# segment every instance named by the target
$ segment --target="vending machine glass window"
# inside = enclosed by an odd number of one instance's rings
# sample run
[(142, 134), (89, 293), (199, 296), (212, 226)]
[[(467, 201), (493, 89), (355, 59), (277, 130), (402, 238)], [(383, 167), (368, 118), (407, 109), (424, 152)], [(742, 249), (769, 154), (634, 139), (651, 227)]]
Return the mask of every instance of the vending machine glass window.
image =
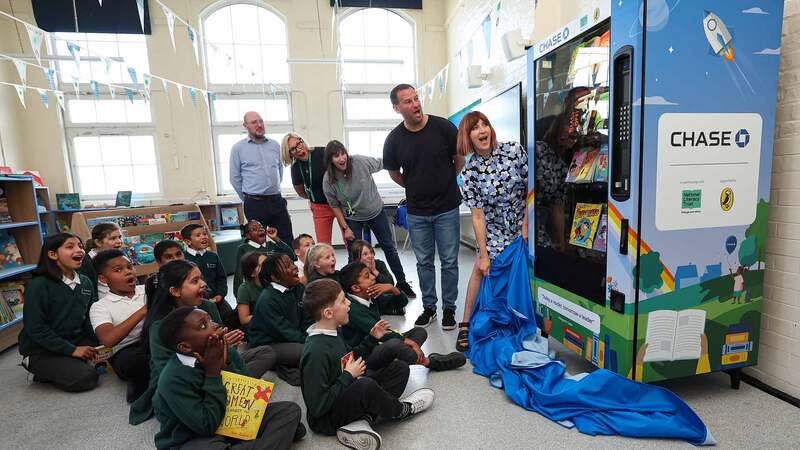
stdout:
[(605, 304), (608, 179), (609, 79), (609, 25), (608, 21), (595, 30), (535, 60), (535, 212), (536, 229), (535, 272), (537, 277), (599, 304)]

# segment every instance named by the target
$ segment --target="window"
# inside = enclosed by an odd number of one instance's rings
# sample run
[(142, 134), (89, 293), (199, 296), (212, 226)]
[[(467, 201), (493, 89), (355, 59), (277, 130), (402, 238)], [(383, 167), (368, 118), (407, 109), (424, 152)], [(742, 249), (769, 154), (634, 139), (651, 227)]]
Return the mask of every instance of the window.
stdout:
[[(242, 126), (244, 114), (249, 111), (259, 112), (264, 120), (268, 137), (280, 142), (285, 134), (293, 129), (289, 94), (289, 67), (286, 61), (288, 52), (286, 24), (282, 18), (265, 7), (248, 3), (235, 3), (211, 11), (203, 20), (204, 48), (208, 89), (217, 94), (211, 105), (211, 117), (218, 193), (234, 194), (229, 178), (229, 158), (232, 145), (247, 136)], [(291, 177), (288, 170), (284, 170), (282, 188), (292, 193)]]
[[(71, 60), (58, 61), (56, 65), (59, 75), (60, 89), (64, 91), (66, 98), (65, 124), (74, 189), (86, 199), (102, 199), (113, 198), (119, 190), (131, 190), (138, 196), (156, 196), (161, 190), (154, 126), (149, 103), (137, 96), (132, 103), (117, 89), (117, 98), (111, 98), (106, 83), (140, 89), (142, 85), (134, 86), (128, 72), (128, 67), (135, 69), (140, 83), (143, 73), (149, 72), (146, 42), (143, 35), (68, 33), (56, 33), (52, 43), (58, 56), (71, 56), (67, 46), (67, 40), (81, 47), (81, 57), (124, 57), (124, 63), (112, 62), (107, 66), (103, 61), (82, 60), (79, 67)], [(89, 92), (92, 79), (100, 83), (101, 96), (96, 100)], [(77, 97), (72, 86), (73, 78), (77, 79), (82, 96)]]
[[(344, 122), (346, 145), (351, 153), (381, 158), (384, 141), (389, 132), (396, 126), (400, 119), (393, 109), (388, 97), (390, 90), (399, 83), (416, 84), (414, 25), (392, 10), (376, 8), (359, 9), (346, 16), (339, 24), (339, 35), (342, 58), (346, 60), (359, 60), (363, 62), (345, 62), (342, 68)], [(379, 186), (394, 186), (387, 172), (381, 171), (373, 176)], [(403, 63), (374, 63), (365, 61), (383, 59), (397, 60)]]

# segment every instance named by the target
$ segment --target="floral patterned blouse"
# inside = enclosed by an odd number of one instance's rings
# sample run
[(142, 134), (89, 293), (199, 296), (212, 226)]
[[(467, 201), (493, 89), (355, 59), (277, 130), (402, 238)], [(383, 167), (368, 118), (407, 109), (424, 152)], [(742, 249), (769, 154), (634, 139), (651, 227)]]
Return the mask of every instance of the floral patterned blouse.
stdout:
[(503, 142), (497, 144), (486, 158), (474, 152), (462, 171), (464, 202), (468, 208), (482, 209), (484, 213), (487, 238), (487, 249), (490, 259), (494, 259), (514, 240), (520, 235), (523, 222), (526, 203), (528, 168), (527, 151), (517, 142)]

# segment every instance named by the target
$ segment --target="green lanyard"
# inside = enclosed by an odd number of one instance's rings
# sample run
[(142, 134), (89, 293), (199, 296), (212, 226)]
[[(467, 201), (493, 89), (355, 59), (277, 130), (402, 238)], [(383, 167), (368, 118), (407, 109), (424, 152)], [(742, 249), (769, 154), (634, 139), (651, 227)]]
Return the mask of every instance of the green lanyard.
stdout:
[(342, 184), (341, 180), (339, 180), (337, 175), (337, 185), (339, 190), (341, 194), (344, 198), (347, 206), (347, 214), (345, 215), (349, 216), (353, 214), (353, 208), (350, 200)]
[(311, 202), (315, 202), (315, 199), (312, 186), (313, 180), (313, 175), (312, 156), (312, 152), (309, 151), (307, 164), (308, 168), (309, 180), (306, 180), (305, 174), (301, 164), (300, 169), (300, 173), (303, 180), (304, 187), (307, 195), (308, 195)]

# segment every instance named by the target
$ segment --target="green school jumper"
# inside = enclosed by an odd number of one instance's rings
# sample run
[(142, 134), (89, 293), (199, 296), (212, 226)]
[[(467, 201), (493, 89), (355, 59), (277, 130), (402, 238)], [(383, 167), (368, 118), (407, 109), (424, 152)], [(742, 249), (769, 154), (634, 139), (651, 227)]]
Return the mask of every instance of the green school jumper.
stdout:
[(237, 296), (239, 287), (244, 281), (245, 277), (242, 273), (241, 262), (243, 257), (249, 253), (254, 252), (258, 252), (266, 254), (278, 253), (285, 254), (295, 261), (297, 258), (292, 248), (282, 241), (278, 243), (270, 241), (267, 241), (264, 246), (258, 246), (258, 244), (248, 240), (240, 245), (238, 248), (235, 261), (236, 261), (233, 284), (233, 291)]
[[(344, 371), (341, 365), (341, 358), (350, 351), (339, 333), (334, 334), (332, 330), (319, 331), (312, 328), (309, 336), (306, 340), (300, 362), (302, 377), (301, 388), (307, 411), (307, 420), (310, 428), (315, 432), (327, 435), (334, 435), (337, 429), (332, 425), (329, 413), (331, 408), (338, 397), (354, 380), (350, 374)], [(378, 342), (369, 335), (357, 347), (353, 348), (354, 358), (365, 357), (375, 346)]]
[(335, 281), (341, 284), (340, 277), (340, 273), (337, 269), (333, 274), (323, 275), (319, 274), (317, 271), (312, 269), (308, 279), (308, 283), (320, 279), (330, 279)]
[(79, 273), (85, 276), (92, 282), (95, 295), (97, 295), (98, 275), (94, 268), (92, 256), (87, 251), (82, 261), (81, 266), (77, 271)]
[[(156, 389), (161, 371), (175, 352), (165, 347), (161, 342), (159, 334), (161, 320), (156, 320), (151, 324), (149, 332), (150, 356), (150, 376), (148, 388), (138, 399), (131, 404), (129, 416), (129, 423), (132, 425), (137, 425), (149, 419), (153, 413), (153, 406), (152, 402)], [(221, 324), (221, 319), (215, 304), (207, 300), (202, 300), (198, 308), (208, 313), (212, 320), (218, 324)], [(238, 353), (233, 348), (229, 348), (229, 353), (236, 353), (238, 358)]]
[[(263, 289), (262, 287), (258, 285), (252, 280), (248, 280), (239, 286), (236, 297), (238, 305), (245, 305), (249, 306), (251, 315), (254, 313), (257, 301)], [(241, 325), (241, 330), (247, 331), (248, 325)]]
[[(174, 354), (164, 366), (153, 401), (155, 415), (161, 426), (160, 430), (155, 436), (155, 444), (158, 449), (165, 449), (177, 447), (196, 437), (213, 436), (223, 419), (227, 402), (227, 395), (221, 376), (206, 376), (203, 369), (199, 367), (187, 367)], [(225, 370), (245, 375), (244, 364), (235, 351), (229, 357)]]
[(23, 306), (23, 328), (18, 335), (19, 353), (24, 356), (49, 352), (60, 355), (71, 356), (78, 344), (87, 345), (87, 343), (97, 345), (96, 338), (88, 317), (89, 308), (97, 299), (90, 280), (85, 275), (78, 275), (80, 282), (73, 290), (62, 281), (43, 276), (35, 276), (25, 285), (25, 302)]
[[(350, 295), (350, 300), (349, 323), (342, 327), (342, 336), (346, 344), (350, 346), (354, 346), (361, 342), (368, 336), (373, 326), (381, 319), (380, 312), (376, 303), (371, 302), (369, 307), (365, 306)], [(405, 339), (403, 335), (390, 330), (380, 341), (384, 342), (390, 339)]]
[(208, 293), (208, 298), (212, 298), (220, 294), (224, 299), (227, 294), (227, 277), (226, 272), (218, 255), (212, 251), (206, 250), (202, 255), (198, 251), (196, 255), (192, 255), (188, 250), (185, 254), (185, 258), (198, 266), (207, 285)]
[(302, 308), (301, 302), (305, 286), (301, 284), (282, 292), (271, 284), (263, 289), (256, 303), (252, 318), (248, 328), (248, 341), (251, 347), (259, 346), (274, 343), (304, 343), (306, 338), (306, 330), (310, 322)]
[[(403, 313), (403, 309), (408, 303), (408, 297), (401, 290), (400, 294), (396, 295), (389, 293), (384, 294), (378, 297), (374, 300), (382, 314), (392, 314)], [(394, 285), (394, 279), (385, 263), (383, 261), (375, 259), (376, 268), (379, 273), (376, 279), (376, 283), (381, 284), (389, 284)]]

